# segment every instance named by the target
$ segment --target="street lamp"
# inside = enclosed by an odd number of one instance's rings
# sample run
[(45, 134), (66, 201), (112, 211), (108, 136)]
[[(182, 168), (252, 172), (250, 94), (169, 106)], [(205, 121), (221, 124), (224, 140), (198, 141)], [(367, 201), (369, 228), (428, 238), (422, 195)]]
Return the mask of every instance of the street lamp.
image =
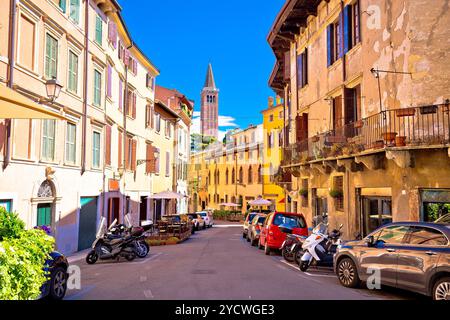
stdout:
[(46, 81), (45, 85), (48, 99), (53, 103), (59, 96), (62, 88), (62, 86), (57, 80), (54, 76), (52, 79)]

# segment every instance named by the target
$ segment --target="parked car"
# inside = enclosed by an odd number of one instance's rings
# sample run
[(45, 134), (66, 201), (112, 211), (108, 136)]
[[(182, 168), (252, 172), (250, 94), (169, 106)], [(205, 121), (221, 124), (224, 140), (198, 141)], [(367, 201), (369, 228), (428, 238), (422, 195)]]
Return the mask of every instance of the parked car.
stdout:
[(265, 221), (267, 217), (267, 214), (257, 214), (253, 219), (249, 225), (248, 230), (248, 232), (247, 241), (251, 243), (252, 246), (256, 246), (258, 244), (261, 230)]
[(436, 300), (450, 300), (450, 224), (421, 223), (406, 222), (402, 223), (393, 223), (382, 227), (372, 233), (362, 241), (350, 241), (341, 246), (334, 258), (335, 272), (342, 286), (353, 288), (359, 286), (361, 281), (368, 281), (369, 277), (373, 274), (372, 270), (380, 270), (380, 280), (382, 285), (400, 288), (432, 297)]
[(243, 238), (246, 239), (247, 239), (248, 232), (248, 228), (250, 223), (253, 219), (258, 213), (256, 212), (250, 212), (249, 214), (248, 212), (246, 219), (244, 220), (243, 229)]
[(259, 245), (257, 246), (261, 249), (264, 248), (265, 254), (269, 256), (272, 250), (279, 250), (286, 239), (287, 235), (280, 230), (279, 227), (281, 225), (289, 225), (292, 229), (292, 233), (303, 236), (308, 236), (308, 230), (306, 221), (303, 215), (295, 213), (290, 213), (274, 212), (269, 215), (265, 221), (260, 234)]
[(69, 264), (65, 256), (60, 253), (55, 251), (55, 252), (50, 253), (51, 259), (48, 260), (44, 269), (49, 272), (48, 280), (41, 288), (41, 299), (46, 298), (53, 300), (61, 300), (65, 297), (67, 289), (67, 285), (68, 275), (67, 271), (69, 267)]
[(213, 227), (214, 222), (213, 221), (213, 213), (210, 211), (202, 211), (197, 213), (200, 214), (205, 221), (205, 228), (207, 227), (209, 228)]
[(196, 231), (200, 230), (201, 229), (205, 229), (205, 221), (201, 215), (196, 213), (188, 214), (188, 216), (191, 218), (194, 225)]

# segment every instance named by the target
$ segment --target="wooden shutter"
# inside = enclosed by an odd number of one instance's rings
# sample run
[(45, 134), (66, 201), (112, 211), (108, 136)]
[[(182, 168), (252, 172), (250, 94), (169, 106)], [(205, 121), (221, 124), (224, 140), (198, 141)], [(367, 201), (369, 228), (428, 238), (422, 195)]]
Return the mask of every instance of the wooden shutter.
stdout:
[(107, 96), (111, 98), (112, 96), (112, 68), (110, 64), (108, 64), (107, 71)]
[(290, 71), (291, 67), (290, 60), (290, 51), (286, 51), (284, 57), (284, 80), (289, 80), (290, 78)]
[(123, 62), (125, 66), (129, 66), (130, 59), (130, 55), (129, 50), (128, 50), (124, 48), (123, 61)]
[(121, 41), (119, 39), (119, 44), (118, 57), (119, 59), (123, 59), (123, 46)]
[(136, 119), (136, 109), (137, 97), (136, 93), (133, 93), (132, 96), (133, 97), (132, 104), (132, 118), (135, 119)]
[(333, 42), (333, 38), (334, 28), (333, 24), (329, 24), (327, 28), (327, 65), (330, 66), (333, 64), (334, 57), (333, 48), (334, 47)]
[(122, 113), (123, 111), (123, 82), (121, 78), (119, 81), (119, 109)]
[(147, 154), (146, 173), (149, 174), (154, 173), (155, 171), (155, 150), (152, 144), (147, 144)]
[(137, 146), (137, 142), (136, 140), (132, 140), (132, 154), (131, 165), (131, 169), (132, 171), (136, 171), (136, 164), (137, 166), (136, 160), (137, 162), (136, 156)]
[(306, 47), (305, 50), (303, 54), (303, 86), (306, 86), (308, 83), (308, 50)]
[(106, 153), (105, 157), (105, 161), (106, 165), (111, 165), (111, 126), (107, 125), (106, 128), (106, 140), (105, 153)]
[(361, 41), (360, 26), (360, 11), (359, 0), (357, 0), (355, 4), (354, 5), (354, 13), (353, 11), (354, 17), (354, 23), (353, 28), (355, 36), (355, 44), (359, 43)]
[(301, 142), (303, 139), (303, 130), (304, 132), (303, 126), (304, 122), (303, 121), (303, 116), (298, 115), (296, 118), (296, 134), (297, 142)]
[(130, 145), (130, 139), (127, 137), (125, 140), (125, 163), (126, 169), (129, 169), (130, 167), (130, 160), (131, 160), (129, 155)]
[(122, 152), (123, 154), (123, 133), (119, 131), (118, 134), (118, 166), (119, 168), (122, 167), (123, 161)]
[(339, 47), (337, 48), (338, 54), (338, 58), (342, 58), (344, 54), (344, 16), (342, 12), (341, 12), (339, 16), (339, 27), (336, 33), (337, 37), (339, 37)]
[(154, 105), (151, 105), (150, 110), (150, 126), (153, 130), (154, 126)]
[(168, 151), (166, 151), (166, 176), (169, 176), (170, 174), (170, 152)]

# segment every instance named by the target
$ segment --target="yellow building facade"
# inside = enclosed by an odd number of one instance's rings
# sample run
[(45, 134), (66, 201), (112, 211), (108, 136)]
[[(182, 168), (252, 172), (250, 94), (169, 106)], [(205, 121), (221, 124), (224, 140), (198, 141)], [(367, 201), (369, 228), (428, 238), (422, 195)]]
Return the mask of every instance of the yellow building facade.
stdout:
[(278, 211), (286, 211), (286, 203), (289, 202), (289, 197), (286, 196), (284, 189), (277, 184), (274, 183), (274, 174), (280, 169), (283, 153), (283, 130), (285, 121), (284, 106), (279, 97), (275, 100), (270, 96), (267, 110), (262, 110), (263, 120), (264, 139), (263, 150), (263, 198), (273, 201), (273, 205), (272, 209), (276, 209)]

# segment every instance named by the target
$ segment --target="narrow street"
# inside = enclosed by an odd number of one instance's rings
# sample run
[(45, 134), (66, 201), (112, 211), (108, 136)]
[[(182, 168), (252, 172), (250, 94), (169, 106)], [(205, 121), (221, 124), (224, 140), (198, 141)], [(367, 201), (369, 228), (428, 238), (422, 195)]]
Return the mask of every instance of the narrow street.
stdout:
[(143, 300), (147, 299), (166, 300), (194, 300), (217, 299), (235, 300), (318, 299), (364, 300), (369, 299), (422, 299), (421, 296), (393, 289), (387, 289), (377, 292), (364, 289), (354, 290), (342, 287), (335, 276), (330, 272), (314, 270), (306, 274), (300, 273), (297, 268), (284, 262), (281, 256), (273, 254), (269, 257), (250, 245), (242, 238), (241, 227), (233, 227), (222, 225), (209, 230), (198, 232), (187, 241), (176, 246), (152, 247), (148, 258), (131, 262), (101, 262), (91, 267), (82, 260), (72, 263), (81, 267), (81, 290), (67, 292), (66, 300), (112, 299), (117, 300)]

